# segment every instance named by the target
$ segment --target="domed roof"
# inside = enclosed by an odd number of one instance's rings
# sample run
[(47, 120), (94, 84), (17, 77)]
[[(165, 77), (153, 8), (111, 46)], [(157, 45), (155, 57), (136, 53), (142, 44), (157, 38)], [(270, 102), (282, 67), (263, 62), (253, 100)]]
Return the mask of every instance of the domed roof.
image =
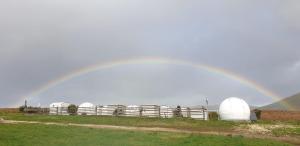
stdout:
[(85, 103), (80, 104), (79, 107), (94, 107), (94, 105), (93, 104), (88, 102), (83, 102)]
[(128, 105), (127, 108), (139, 108), (139, 106), (137, 105)]
[(48, 106), (53, 107), (67, 107), (71, 104), (63, 102), (62, 102), (54, 102), (56, 103), (52, 103)]
[(242, 99), (235, 97), (231, 97), (226, 99), (220, 104), (219, 111), (219, 113), (221, 120), (250, 120), (250, 109), (248, 104)]
[(169, 106), (163, 105), (162, 104), (161, 108), (169, 108)]

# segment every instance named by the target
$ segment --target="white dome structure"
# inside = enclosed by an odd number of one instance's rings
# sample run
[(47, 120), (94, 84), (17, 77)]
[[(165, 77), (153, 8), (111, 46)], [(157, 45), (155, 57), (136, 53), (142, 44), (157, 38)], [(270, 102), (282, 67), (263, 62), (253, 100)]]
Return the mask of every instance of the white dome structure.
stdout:
[(219, 111), (219, 113), (221, 120), (240, 121), (246, 121), (250, 120), (250, 109), (248, 104), (242, 99), (235, 97), (231, 97), (226, 99), (220, 104)]
[(78, 110), (77, 113), (79, 115), (96, 115), (96, 106), (91, 103), (87, 102), (85, 102), (83, 103), (78, 106)]

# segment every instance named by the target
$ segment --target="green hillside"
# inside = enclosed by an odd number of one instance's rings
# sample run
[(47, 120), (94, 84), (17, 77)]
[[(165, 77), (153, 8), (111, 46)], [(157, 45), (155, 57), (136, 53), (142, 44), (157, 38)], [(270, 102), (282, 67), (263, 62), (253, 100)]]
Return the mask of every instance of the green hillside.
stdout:
[[(272, 104), (261, 107), (260, 109), (275, 110), (295, 110), (300, 111), (300, 93), (297, 94), (290, 97), (288, 97), (278, 102), (272, 103)], [(288, 108), (285, 106), (283, 105), (288, 105), (293, 108)]]

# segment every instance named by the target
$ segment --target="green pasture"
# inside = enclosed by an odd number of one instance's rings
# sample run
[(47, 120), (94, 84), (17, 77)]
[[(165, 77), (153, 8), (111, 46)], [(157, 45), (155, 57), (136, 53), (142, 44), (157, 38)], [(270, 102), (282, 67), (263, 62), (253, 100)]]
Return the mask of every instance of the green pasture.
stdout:
[(55, 146), (59, 145), (70, 146), (93, 146), (97, 145), (112, 146), (160, 146), (158, 145), (167, 146), (180, 146), (184, 145), (193, 146), (230, 146), (228, 145), (237, 146), (288, 146), (289, 144), (263, 139), (250, 139), (239, 136), (212, 136), (193, 134), (170, 133), (166, 132), (148, 132), (128, 131), (88, 128), (80, 127), (48, 125), (34, 124), (0, 124), (0, 146)]

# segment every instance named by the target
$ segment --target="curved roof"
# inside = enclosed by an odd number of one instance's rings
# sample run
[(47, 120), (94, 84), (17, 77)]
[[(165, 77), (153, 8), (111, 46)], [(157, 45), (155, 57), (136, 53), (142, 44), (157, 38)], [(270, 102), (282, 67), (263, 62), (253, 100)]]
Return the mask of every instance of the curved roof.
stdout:
[(94, 104), (87, 102), (85, 102), (81, 104), (80, 103), (79, 107), (95, 107)]
[(235, 97), (231, 97), (226, 99), (220, 104), (219, 111), (219, 113), (221, 120), (250, 120), (250, 109), (248, 104), (242, 99)]
[(163, 105), (161, 106), (159, 107), (161, 108), (171, 108), (169, 106)]
[(131, 108), (137, 108), (141, 106), (136, 105), (129, 105), (126, 107)]
[(67, 107), (71, 104), (70, 103), (62, 102), (56, 102), (52, 103), (48, 106), (53, 107)]

